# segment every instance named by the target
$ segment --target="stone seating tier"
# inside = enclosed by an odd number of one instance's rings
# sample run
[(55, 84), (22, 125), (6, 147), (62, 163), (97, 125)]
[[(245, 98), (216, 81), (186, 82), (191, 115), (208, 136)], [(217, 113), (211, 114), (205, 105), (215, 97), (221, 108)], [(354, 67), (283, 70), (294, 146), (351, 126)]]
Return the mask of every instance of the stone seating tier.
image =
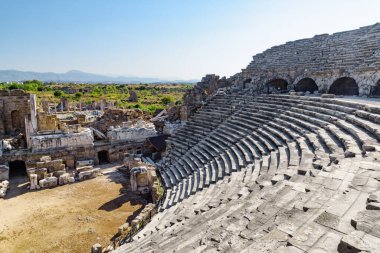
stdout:
[[(379, 132), (380, 108), (336, 99), (282, 95), (253, 96), (230, 94), (212, 99), (176, 134), (169, 139), (169, 164), (163, 164), (161, 169), (167, 193), (159, 213), (133, 238), (133, 242), (120, 247), (116, 252), (196, 252), (217, 250), (224, 252), (316, 252), (321, 250), (325, 252), (344, 252), (350, 248), (358, 251), (377, 252), (380, 239), (376, 229), (376, 216), (371, 209), (374, 205), (368, 200), (380, 191)], [(351, 239), (359, 237), (370, 244)], [(222, 120), (211, 122), (222, 114)], [(228, 112), (223, 112), (224, 107)]]

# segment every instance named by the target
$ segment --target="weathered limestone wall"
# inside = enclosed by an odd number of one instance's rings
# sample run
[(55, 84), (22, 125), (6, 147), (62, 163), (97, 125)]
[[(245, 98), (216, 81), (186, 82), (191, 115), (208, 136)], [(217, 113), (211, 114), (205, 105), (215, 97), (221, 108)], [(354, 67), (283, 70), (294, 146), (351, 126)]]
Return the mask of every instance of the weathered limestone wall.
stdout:
[(13, 90), (9, 91), (5, 90), (1, 90), (0, 93), (0, 134), (14, 134), (19, 132), (25, 134), (25, 118), (30, 112), (30, 95), (22, 90)]
[(186, 120), (194, 114), (198, 108), (200, 108), (206, 101), (207, 97), (215, 93), (218, 89), (227, 87), (233, 84), (225, 77), (220, 78), (218, 75), (213, 74), (209, 74), (202, 78), (201, 82), (199, 82), (195, 85), (193, 89), (187, 91), (184, 98), (184, 106), (181, 107), (180, 112), (180, 120)]
[(244, 85), (244, 87), (254, 87), (263, 90), (265, 85), (272, 80), (278, 79), (282, 79), (295, 88), (301, 79), (308, 78), (314, 79), (320, 93), (326, 93), (336, 79), (343, 77), (349, 77), (354, 79), (358, 85), (359, 91), (359, 95), (370, 95), (372, 91), (380, 79), (380, 23), (350, 31), (336, 33), (331, 35), (325, 34), (317, 35), (310, 39), (303, 39), (286, 43), (282, 45), (273, 47), (261, 53), (254, 56), (252, 62), (238, 74), (235, 83), (237, 85)]
[(79, 146), (84, 147), (93, 146), (94, 137), (92, 131), (88, 128), (84, 128), (79, 132), (75, 132), (55, 133), (43, 135), (37, 135), (31, 137), (31, 142), (32, 152), (36, 151), (61, 148), (67, 147), (65, 148), (77, 147)]
[(125, 125), (122, 126), (124, 127), (118, 128), (111, 128), (107, 133), (108, 140), (112, 143), (115, 142), (128, 140), (129, 141), (142, 141), (149, 137), (152, 137), (157, 135), (157, 133), (153, 124), (149, 123), (148, 125), (148, 123), (143, 125), (142, 124), (129, 127)]
[(59, 130), (59, 124), (60, 122), (56, 114), (49, 114), (46, 112), (38, 112), (37, 118), (38, 120), (38, 130), (40, 131)]

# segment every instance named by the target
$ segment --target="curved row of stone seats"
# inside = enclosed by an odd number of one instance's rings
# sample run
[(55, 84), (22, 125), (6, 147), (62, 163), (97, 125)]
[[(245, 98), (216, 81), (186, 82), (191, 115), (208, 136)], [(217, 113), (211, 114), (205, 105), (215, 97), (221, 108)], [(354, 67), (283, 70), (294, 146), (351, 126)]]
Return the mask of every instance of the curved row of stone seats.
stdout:
[(273, 47), (260, 54), (255, 55), (252, 62), (247, 67), (247, 69), (255, 70), (286, 69), (295, 69), (305, 65), (312, 73), (314, 69), (321, 71), (342, 68), (363, 67), (374, 66), (378, 65), (378, 61), (373, 53), (378, 47), (380, 24), (375, 25), (358, 29), (357, 30), (334, 34), (329, 36), (327, 35), (316, 36), (310, 39), (305, 39), (289, 42), (283, 45)]
[[(351, 136), (345, 132), (341, 131), (335, 127), (332, 130), (332, 126), (324, 127), (326, 120), (324, 117), (323, 120), (317, 119), (311, 120), (305, 117), (299, 113), (293, 113), (285, 110), (289, 107), (294, 106), (288, 101), (283, 101), (280, 103), (288, 103), (287, 105), (288, 107), (283, 108), (284, 113), (279, 112), (275, 107), (276, 105), (270, 103), (270, 107), (265, 107), (265, 102), (268, 103), (267, 101), (259, 101), (262, 105), (258, 105), (256, 100), (254, 106), (253, 104), (253, 109), (256, 114), (258, 107), (261, 113), (272, 117), (268, 117), (274, 119), (282, 124), (287, 124), (299, 132), (303, 132), (304, 137), (305, 136), (305, 142), (304, 142), (300, 142), (302, 145), (296, 145), (306, 151), (309, 149), (305, 147), (305, 143), (306, 141), (308, 147), (311, 145), (315, 148), (316, 147), (324, 147), (326, 146), (330, 149), (331, 153), (343, 153), (343, 149), (342, 146), (349, 151), (348, 154), (357, 154), (361, 152), (360, 145), (354, 146), (356, 141), (354, 141), (352, 136)], [(246, 152), (250, 148), (244, 148), (243, 156), (242, 158), (240, 152), (237, 159), (240, 166), (244, 166), (247, 162), (251, 162), (251, 159), (245, 157), (252, 157), (257, 156), (257, 152), (251, 152), (247, 154)], [(237, 138), (233, 133), (231, 138), (227, 136), (232, 134), (226, 134), (221, 138), (225, 138), (228, 140), (222, 144), (222, 147), (231, 145), (239, 136)], [(322, 146), (317, 142), (310, 141), (308, 136), (304, 134), (310, 134), (310, 132), (314, 132), (318, 140), (322, 142)], [(182, 178), (186, 177), (184, 173), (179, 173), (175, 169), (171, 174), (176, 175), (176, 181), (180, 181), (182, 176)], [(268, 145), (268, 141), (264, 146), (269, 147), (268, 150), (273, 150), (273, 147), (279, 144), (273, 145), (273, 142)], [(229, 132), (236, 132), (236, 129), (232, 128), (228, 129), (228, 128), (222, 133)], [(229, 123), (227, 121), (226, 125), (220, 123), (220, 126), (222, 129), (228, 126)], [(208, 178), (215, 178), (215, 176), (207, 172)], [(215, 139), (220, 142), (222, 140), (214, 136), (209, 139)], [(244, 98), (244, 105), (250, 99)], [(276, 113), (280, 115), (280, 119), (275, 118)], [(195, 165), (198, 167), (202, 166), (202, 162)], [(292, 123), (285, 122), (290, 120), (295, 123), (296, 126)], [(235, 113), (233, 117), (241, 116)], [(177, 157), (182, 155), (182, 153), (177, 153)], [(261, 130), (258, 131), (261, 131), (261, 136), (265, 136)], [(318, 116), (314, 111), (313, 113), (314, 116)], [(260, 137), (255, 136), (255, 139), (260, 139)], [(276, 104), (278, 105), (279, 101), (275, 100)], [(290, 108), (290, 110), (298, 110), (293, 108)], [(206, 157), (206, 161), (211, 159)], [(194, 141), (194, 145), (196, 142), (198, 139)], [(236, 171), (235, 167), (232, 171)], [(231, 123), (236, 123), (236, 120), (233, 122)], [(266, 100), (269, 97), (265, 97)], [(347, 112), (347, 109), (343, 110)], [(212, 179), (211, 182), (215, 182)], [(194, 136), (192, 135), (186, 135), (189, 136)], [(340, 127), (342, 125), (337, 125)], [(219, 143), (215, 145), (220, 145)], [(339, 137), (337, 134), (338, 131)], [(357, 139), (357, 136), (354, 137)], [(271, 98), (275, 98), (274, 96)], [(355, 150), (353, 151), (349, 149)], [(236, 153), (236, 151), (232, 153)], [(238, 120), (241, 118), (236, 119)], [(318, 115), (321, 116), (321, 114)], [(218, 133), (215, 134), (218, 135)], [(254, 147), (257, 148), (257, 146)], [(321, 150), (321, 148), (318, 149)], [(208, 183), (205, 184), (208, 185)]]
[[(221, 175), (215, 185), (210, 185), (207, 189), (201, 188), (197, 194), (190, 195), (188, 191), (184, 191), (191, 180), (201, 180), (203, 171), (194, 169), (195, 173), (168, 190), (167, 196), (173, 195), (165, 201), (169, 203), (167, 207), (175, 205), (159, 214), (136, 238), (135, 246), (131, 245), (130, 252), (136, 251), (157, 250), (170, 251), (174, 250), (189, 251), (204, 249), (224, 246), (214, 242), (232, 239), (228, 237), (219, 239), (211, 238), (214, 234), (209, 232), (208, 226), (213, 225), (217, 219), (228, 223), (226, 227), (213, 227), (218, 231), (225, 232), (231, 236), (229, 229), (231, 225), (234, 232), (236, 221), (241, 216), (232, 216), (234, 222), (230, 222), (229, 210), (245, 212), (247, 209), (239, 209), (242, 204), (246, 208), (264, 198), (266, 207), (270, 202), (270, 196), (279, 197), (271, 204), (286, 203), (290, 207), (300, 210), (301, 214), (310, 210), (316, 210), (321, 206), (325, 205), (326, 199), (317, 199), (325, 196), (327, 191), (344, 190), (339, 192), (342, 199), (331, 197), (330, 206), (315, 219), (308, 222), (304, 221), (298, 224), (297, 220), (303, 218), (287, 215), (288, 208), (282, 213), (276, 212), (276, 218), (285, 215), (287, 219), (301, 226), (294, 230), (294, 224), (277, 224), (277, 229), (282, 233), (288, 234), (286, 238), (288, 242), (279, 246), (284, 247), (293, 247), (307, 251), (311, 247), (296, 237), (302, 236), (308, 238), (315, 232), (316, 237), (321, 236), (320, 226), (329, 228), (327, 232), (322, 235), (328, 237), (332, 231), (336, 231), (335, 223), (332, 225), (325, 221), (331, 218), (340, 219), (339, 212), (352, 214), (348, 209), (355, 205), (354, 203), (346, 204), (347, 200), (343, 197), (348, 191), (349, 181), (355, 185), (354, 190), (364, 186), (362, 176), (354, 174), (360, 166), (352, 166), (352, 160), (343, 157), (340, 163), (342, 169), (347, 167), (348, 171), (327, 169), (318, 170), (314, 168), (320, 169), (329, 164), (320, 165), (310, 169), (308, 173), (297, 173), (303, 176), (288, 172), (288, 168), (281, 169), (278, 174), (268, 176), (269, 180), (259, 180), (259, 176), (270, 170), (261, 170), (265, 155), (272, 158), (273, 154), (268, 154), (270, 150), (280, 148), (285, 144), (289, 151), (281, 157), (291, 157), (295, 149), (300, 157), (294, 166), (310, 165), (310, 160), (306, 159), (302, 164), (303, 158), (309, 152), (315, 152), (323, 150), (333, 152), (337, 150), (331, 147), (327, 148), (328, 141), (322, 139), (332, 136), (323, 136), (318, 132), (313, 134), (310, 130), (321, 128), (320, 125), (312, 125), (318, 121), (311, 121), (309, 128), (305, 128), (307, 122), (297, 121), (298, 125), (281, 120), (272, 122), (269, 119), (275, 119), (274, 115), (265, 110), (259, 111), (255, 110), (255, 115), (244, 118), (244, 111), (237, 111), (219, 127), (219, 131), (215, 131), (216, 136), (208, 136), (195, 146), (196, 153), (188, 152), (189, 158), (186, 160), (194, 159), (200, 161), (201, 150), (206, 151), (208, 146), (216, 150), (203, 158), (204, 163), (211, 157), (210, 164), (205, 166), (215, 166), (221, 160), (225, 167), (239, 164), (239, 160), (244, 158), (248, 165), (239, 171), (230, 169), (229, 173)], [(239, 242), (235, 249), (241, 249), (242, 245), (252, 250), (257, 249), (255, 245), (262, 245), (254, 239), (262, 234), (270, 234), (267, 229), (259, 230), (247, 225), (237, 234), (240, 241), (243, 237), (245, 243)], [(272, 188), (281, 187), (283, 180), (288, 180), (292, 183), (284, 183), (288, 192), (291, 185), (292, 190), (302, 192), (290, 194), (296, 202), (289, 202), (287, 195), (277, 195)], [(234, 127), (234, 123), (247, 118), (246, 127), (256, 131), (260, 136), (245, 135), (243, 129)], [(320, 193), (317, 186), (313, 190), (317, 191), (314, 195), (308, 194), (312, 190), (306, 189), (302, 181), (315, 184), (321, 184), (325, 187)], [(334, 235), (335, 243), (343, 246), (349, 242), (340, 236)], [(333, 214), (331, 206), (337, 208), (342, 204), (349, 208), (343, 208), (345, 212), (339, 211)], [(369, 184), (368, 189), (379, 189), (378, 184), (372, 180)], [(341, 217), (342, 221), (342, 229), (347, 226), (347, 217)], [(262, 189), (270, 191), (270, 195), (259, 195)], [(202, 237), (215, 244), (202, 244)], [(291, 130), (286, 128), (284, 123), (293, 124)], [(361, 130), (370, 137), (369, 133), (361, 127), (355, 130)], [(255, 161), (252, 165), (249, 157), (254, 157)], [(250, 149), (250, 155), (241, 155)], [(181, 237), (180, 244), (174, 234)], [(222, 135), (228, 131), (232, 130), (232, 134)], [(303, 197), (304, 192), (309, 195), (308, 199)], [(258, 218), (262, 218), (264, 212), (259, 214)], [(200, 165), (190, 164), (189, 168)], [(350, 122), (346, 122), (348, 127), (352, 127)], [(245, 199), (249, 194), (253, 199)], [(361, 162), (360, 157), (352, 159), (360, 159), (354, 162)], [(248, 222), (245, 219), (237, 224)], [(222, 155), (218, 157), (219, 151), (223, 151)], [(214, 140), (214, 144), (210, 145), (210, 140)], [(198, 215), (202, 215), (204, 219), (199, 219)], [(249, 232), (254, 238), (249, 239)], [(282, 100), (291, 98), (283, 96)], [(255, 122), (260, 122), (255, 128)], [(233, 203), (228, 208), (227, 203)], [(239, 145), (241, 142), (246, 148)], [(287, 175), (279, 177), (282, 173)], [(253, 218), (254, 224), (258, 223)], [(346, 173), (348, 177), (341, 174)], [(340, 142), (336, 142), (337, 147)], [(337, 184), (339, 180), (343, 182)]]
[[(324, 99), (316, 97), (274, 96), (270, 96), (277, 100), (288, 100), (296, 104), (298, 101), (298, 106), (305, 109), (305, 105), (307, 110), (312, 110), (320, 114), (329, 115), (332, 119), (336, 121), (337, 126), (352, 134), (354, 133), (357, 140), (365, 145), (377, 145), (377, 141), (380, 140), (380, 127), (378, 124), (380, 115), (377, 107), (342, 100), (332, 99)], [(362, 116), (364, 111), (366, 116)]]
[(207, 252), (211, 251), (230, 252), (352, 252), (356, 251), (379, 252), (380, 235), (376, 227), (379, 223), (377, 210), (370, 209), (374, 193), (379, 194), (380, 186), (379, 178), (380, 164), (377, 160), (378, 152), (374, 152), (374, 156), (370, 153), (365, 157), (342, 158), (338, 165), (334, 164), (313, 170), (312, 176), (302, 175), (294, 175), (282, 180), (275, 179), (271, 184), (263, 183), (253, 180), (246, 182), (246, 173), (249, 167), (232, 174), (201, 192), (191, 196), (175, 206), (157, 214), (149, 224), (133, 238), (134, 242), (120, 247), (116, 252)]
[[(266, 133), (260, 130), (258, 131), (247, 132), (246, 129), (227, 122), (223, 124), (207, 139), (199, 146), (208, 146), (217, 151), (213, 153), (215, 157), (228, 146), (232, 148), (225, 153), (221, 160), (225, 166), (219, 166), (224, 169), (229, 167), (229, 171), (218, 172), (218, 179), (222, 178), (225, 174), (230, 175), (232, 172), (237, 171), (248, 164), (253, 163), (255, 158), (261, 160), (260, 168), (256, 168), (260, 174), (266, 173), (271, 169), (271, 174), (274, 175), (278, 167), (282, 166), (282, 170), (289, 165), (288, 159), (290, 153), (288, 147), (278, 149), (283, 146), (286, 142), (285, 140), (280, 141), (278, 137), (282, 135), (277, 132), (272, 134), (270, 130)], [(197, 149), (197, 145), (194, 149), (191, 149), (185, 157), (190, 165), (187, 167), (200, 168), (190, 180), (194, 180), (199, 179), (202, 183), (200, 187), (194, 187), (190, 192), (187, 188), (186, 184), (181, 185), (166, 196), (171, 200), (166, 201), (164, 207), (166, 208), (178, 202), (173, 200), (183, 200), (177, 196), (182, 196), (186, 197), (190, 194), (180, 194), (184, 191), (194, 193), (198, 190), (202, 190), (204, 186), (209, 186), (210, 183), (213, 183), (217, 180), (209, 180), (213, 178), (216, 179), (216, 171), (213, 176), (213, 165), (203, 165), (212, 160), (210, 156), (206, 156), (200, 152), (193, 152)], [(175, 167), (169, 167), (169, 175), (177, 175), (175, 181), (179, 182), (179, 176), (184, 174)], [(202, 162), (200, 158), (203, 155), (205, 156)], [(174, 181), (171, 185), (177, 185)], [(178, 165), (182, 162), (178, 160)], [(195, 185), (199, 186), (198, 181)], [(188, 187), (193, 184), (187, 184)]]

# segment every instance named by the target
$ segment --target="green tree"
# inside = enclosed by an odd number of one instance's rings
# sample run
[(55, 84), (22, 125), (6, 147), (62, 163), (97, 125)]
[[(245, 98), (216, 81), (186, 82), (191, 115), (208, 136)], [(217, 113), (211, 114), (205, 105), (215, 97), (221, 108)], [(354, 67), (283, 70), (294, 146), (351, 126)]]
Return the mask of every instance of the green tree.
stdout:
[(166, 105), (170, 103), (174, 102), (174, 100), (173, 96), (169, 95), (162, 97), (161, 102), (163, 105)]
[(82, 97), (83, 95), (84, 94), (80, 92), (76, 92), (74, 96), (75, 96), (75, 100), (79, 101)]
[(61, 98), (64, 94), (65, 93), (61, 90), (58, 90), (54, 91), (53, 95), (54, 93), (54, 97), (59, 98)]

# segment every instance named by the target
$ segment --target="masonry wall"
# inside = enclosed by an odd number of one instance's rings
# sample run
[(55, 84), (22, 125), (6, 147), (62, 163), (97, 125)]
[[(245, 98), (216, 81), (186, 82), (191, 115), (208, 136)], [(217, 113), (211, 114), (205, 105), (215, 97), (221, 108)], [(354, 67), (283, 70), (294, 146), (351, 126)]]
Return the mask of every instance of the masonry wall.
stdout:
[(273, 47), (261, 53), (254, 56), (250, 64), (238, 74), (234, 84), (252, 87), (259, 90), (264, 90), (266, 85), (271, 81), (277, 79), (283, 79), (291, 86), (288, 88), (295, 88), (303, 78), (310, 78), (314, 80), (320, 93), (327, 93), (332, 85), (338, 78), (345, 77), (353, 78), (357, 83), (359, 91), (359, 95), (370, 95), (375, 88), (380, 78), (380, 23), (350, 31), (336, 33), (331, 35), (325, 34), (321, 35), (317, 35), (310, 39), (305, 39), (294, 41), (278, 46)]
[(0, 134), (7, 135), (19, 133), (25, 133), (25, 118), (30, 112), (30, 106), (29, 102), (30, 95), (22, 90), (10, 90), (12, 91), (0, 90)]

